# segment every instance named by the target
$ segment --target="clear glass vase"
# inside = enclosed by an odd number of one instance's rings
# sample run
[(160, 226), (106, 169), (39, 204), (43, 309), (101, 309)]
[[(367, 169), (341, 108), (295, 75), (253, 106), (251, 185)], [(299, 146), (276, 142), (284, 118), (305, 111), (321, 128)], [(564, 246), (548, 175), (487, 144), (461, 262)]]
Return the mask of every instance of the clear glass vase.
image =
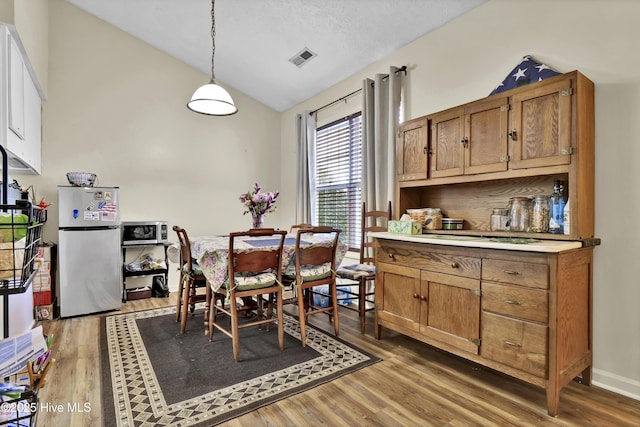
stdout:
[(264, 228), (264, 214), (254, 214), (256, 213), (252, 214), (252, 227), (250, 228)]

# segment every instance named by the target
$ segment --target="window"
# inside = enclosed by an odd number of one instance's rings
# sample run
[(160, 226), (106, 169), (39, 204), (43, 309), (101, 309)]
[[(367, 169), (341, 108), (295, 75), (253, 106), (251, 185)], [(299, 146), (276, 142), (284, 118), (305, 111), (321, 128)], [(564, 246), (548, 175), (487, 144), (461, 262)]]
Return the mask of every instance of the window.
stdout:
[(359, 250), (360, 242), (361, 199), (362, 139), (361, 113), (357, 113), (316, 129), (316, 184), (315, 193), (318, 224), (340, 228), (347, 244), (350, 249)]

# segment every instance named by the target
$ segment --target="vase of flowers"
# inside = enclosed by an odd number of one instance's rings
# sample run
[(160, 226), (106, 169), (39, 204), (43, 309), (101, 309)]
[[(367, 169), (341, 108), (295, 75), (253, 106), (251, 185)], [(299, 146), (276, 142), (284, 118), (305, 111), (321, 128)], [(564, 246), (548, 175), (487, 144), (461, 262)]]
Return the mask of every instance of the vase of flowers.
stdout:
[(247, 193), (241, 194), (239, 199), (243, 204), (247, 210), (242, 214), (251, 214), (252, 218), (252, 228), (264, 228), (264, 214), (275, 211), (275, 202), (280, 192), (262, 192), (258, 183), (256, 183), (253, 189)]

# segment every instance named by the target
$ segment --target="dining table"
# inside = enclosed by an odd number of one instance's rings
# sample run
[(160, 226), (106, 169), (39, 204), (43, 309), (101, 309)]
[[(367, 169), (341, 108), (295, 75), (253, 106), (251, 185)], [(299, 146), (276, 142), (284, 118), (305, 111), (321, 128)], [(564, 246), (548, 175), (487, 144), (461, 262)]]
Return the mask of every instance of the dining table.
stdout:
[[(228, 277), (229, 235), (190, 236), (191, 255), (198, 265), (214, 292), (221, 288)], [(235, 252), (247, 252), (263, 250), (277, 247), (280, 239), (275, 236), (267, 236), (263, 237), (248, 237), (237, 239), (234, 245)], [(287, 234), (284, 242), (282, 262), (282, 272), (295, 268), (296, 234)], [(333, 240), (330, 235), (306, 235), (302, 234), (301, 239), (301, 247), (316, 246), (330, 246)], [(336, 250), (336, 267), (340, 264), (348, 249), (347, 245), (342, 239), (338, 239), (338, 246)], [(168, 249), (168, 257), (171, 262), (179, 263), (179, 246), (177, 242)]]

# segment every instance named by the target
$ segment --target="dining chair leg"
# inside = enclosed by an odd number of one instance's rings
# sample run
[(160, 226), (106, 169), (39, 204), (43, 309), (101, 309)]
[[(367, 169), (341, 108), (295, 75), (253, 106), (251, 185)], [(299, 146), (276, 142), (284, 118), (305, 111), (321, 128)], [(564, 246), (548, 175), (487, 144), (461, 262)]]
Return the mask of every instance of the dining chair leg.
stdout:
[(213, 334), (215, 329), (214, 325), (216, 317), (217, 304), (216, 293), (211, 296), (214, 298), (209, 308), (208, 325), (208, 329), (209, 341), (211, 342), (213, 339)]
[(359, 280), (359, 288), (358, 309), (359, 313), (361, 330), (361, 334), (365, 334), (365, 327), (366, 305), (366, 292), (367, 294), (366, 288), (367, 282), (366, 278), (361, 277)]
[(232, 344), (234, 357), (235, 361), (239, 361), (239, 332), (238, 311), (237, 302), (235, 297), (232, 292), (230, 307), (231, 315)]
[(302, 346), (305, 347), (306, 345), (306, 313), (304, 301), (305, 299), (304, 293), (301, 285), (298, 285), (297, 293), (298, 299), (299, 324), (300, 330), (300, 338)]
[(335, 335), (338, 336), (339, 330), (339, 323), (338, 308), (337, 289), (337, 285), (335, 281), (332, 285), (330, 285), (332, 288), (331, 292), (332, 294), (332, 299), (333, 309), (332, 311)]
[(205, 330), (205, 334), (208, 334), (208, 329), (210, 313), (210, 307), (212, 303), (215, 304), (215, 296), (212, 292), (208, 281), (206, 282), (205, 299), (204, 320)]
[(184, 333), (186, 329), (187, 319), (189, 309), (188, 306), (191, 285), (192, 281), (191, 278), (186, 278), (182, 292), (182, 304), (180, 326), (180, 334)]
[(184, 285), (185, 277), (182, 271), (180, 274), (179, 285), (177, 294), (176, 313), (176, 322), (179, 322), (181, 318), (181, 313), (182, 301), (183, 297), (182, 296)]
[(284, 326), (283, 301), (283, 297), (282, 288), (276, 293), (277, 305), (278, 339), (280, 350), (283, 351), (284, 349)]

